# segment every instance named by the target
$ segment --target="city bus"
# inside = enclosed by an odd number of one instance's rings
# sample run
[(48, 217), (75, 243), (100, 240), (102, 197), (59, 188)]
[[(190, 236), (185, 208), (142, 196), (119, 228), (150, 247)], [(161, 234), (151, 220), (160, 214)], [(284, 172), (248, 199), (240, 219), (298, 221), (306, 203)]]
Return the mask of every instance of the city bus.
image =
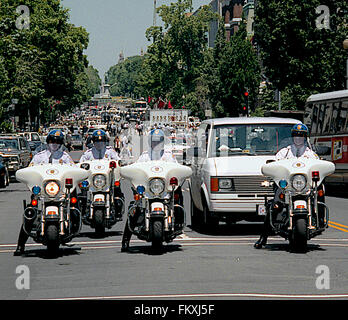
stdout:
[(322, 159), (331, 161), (335, 163), (336, 169), (335, 173), (326, 178), (326, 183), (331, 184), (348, 184), (348, 123), (347, 118), (348, 112), (348, 90), (342, 90), (331, 92), (311, 95), (306, 102), (305, 109), (304, 122), (308, 127), (310, 131), (310, 139), (313, 147)]

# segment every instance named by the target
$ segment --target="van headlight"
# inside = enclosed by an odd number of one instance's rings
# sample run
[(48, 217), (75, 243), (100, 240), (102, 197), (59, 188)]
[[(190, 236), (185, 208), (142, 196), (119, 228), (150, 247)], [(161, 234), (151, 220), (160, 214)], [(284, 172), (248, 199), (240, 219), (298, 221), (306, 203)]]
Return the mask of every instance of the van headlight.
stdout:
[(45, 190), (46, 194), (50, 197), (54, 197), (55, 196), (59, 193), (60, 189), (60, 188), (57, 182), (53, 181), (50, 181), (45, 184)]
[(292, 181), (292, 187), (298, 192), (303, 190), (304, 189), (305, 189), (307, 182), (307, 180), (305, 176), (300, 174), (297, 174), (293, 176)]
[(103, 188), (106, 184), (106, 179), (105, 175), (101, 174), (98, 174), (94, 176), (93, 181), (93, 185), (97, 188)]
[(155, 195), (160, 195), (165, 189), (165, 183), (162, 179), (156, 178), (154, 179), (152, 179), (149, 183), (149, 188), (151, 192)]

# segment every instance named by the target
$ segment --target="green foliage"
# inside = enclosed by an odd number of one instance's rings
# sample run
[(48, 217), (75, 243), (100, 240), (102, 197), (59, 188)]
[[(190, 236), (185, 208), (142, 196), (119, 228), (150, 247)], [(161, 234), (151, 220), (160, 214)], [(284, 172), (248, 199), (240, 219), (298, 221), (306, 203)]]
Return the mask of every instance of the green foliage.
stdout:
[[(68, 10), (63, 8), (59, 0), (42, 1), (38, 0), (27, 0), (25, 4), (30, 9), (30, 25), (28, 29), (17, 29), (16, 20), (20, 17), (16, 12), (16, 8), (23, 3), (20, 1), (2, 0), (0, 8), (0, 62), (0, 68), (5, 70), (4, 75), (7, 79), (4, 86), (0, 86), (0, 101), (7, 106), (14, 97), (19, 101), (15, 112), (20, 115), (27, 115), (29, 111), (32, 118), (39, 115), (39, 109), (45, 115), (49, 110), (51, 101), (61, 100), (60, 111), (70, 110), (87, 97), (86, 90), (88, 83), (87, 79), (83, 74), (88, 64), (86, 57), (83, 53), (88, 44), (88, 35), (85, 29), (70, 24)], [(22, 123), (25, 118), (21, 117)]]
[(149, 96), (166, 98), (171, 101), (172, 105), (180, 108), (184, 105), (195, 111), (200, 109), (199, 102), (199, 97), (195, 96), (194, 92), (202, 90), (196, 87), (202, 82), (201, 76), (204, 71), (204, 65), (205, 53), (207, 49), (207, 35), (209, 21), (215, 17), (209, 6), (203, 6), (199, 12), (195, 15), (190, 14), (192, 7), (192, 0), (180, 0), (167, 6), (162, 6), (156, 10), (164, 23), (164, 27), (150, 27), (146, 32), (146, 38), (154, 42), (149, 46), (144, 63), (144, 71), (139, 82)]
[(208, 85), (210, 91), (209, 98), (212, 104), (215, 117), (232, 116), (238, 116), (241, 112), (242, 106), (246, 105), (245, 91), (248, 90), (249, 94), (249, 100), (248, 104), (251, 111), (255, 108), (260, 80), (260, 69), (256, 53), (246, 34), (246, 26), (241, 24), (239, 31), (232, 36), (230, 41), (226, 41), (224, 24), (222, 19), (219, 24), (219, 28), (214, 48), (207, 63), (207, 70), (206, 74)]
[[(255, 39), (260, 48), (265, 74), (271, 84), (289, 96), (289, 104), (298, 109), (302, 109), (306, 99), (311, 93), (324, 92), (344, 89), (345, 60), (346, 55), (341, 45), (347, 34), (347, 26), (343, 20), (347, 15), (347, 10), (345, 14), (338, 8), (347, 8), (347, 0), (309, 0), (305, 1), (289, 0), (258, 0), (255, 15)], [(327, 5), (330, 10), (330, 29), (321, 29), (317, 28), (316, 22), (319, 17), (315, 10), (320, 5)]]
[(122, 95), (124, 96), (129, 95), (133, 95), (139, 98), (143, 93), (141, 88), (138, 84), (143, 68), (143, 64), (144, 56), (132, 56), (121, 62), (111, 67), (107, 73), (107, 80), (108, 84), (112, 85), (110, 90), (110, 94), (114, 96), (118, 96)]
[(95, 96), (93, 95), (99, 93), (101, 84), (101, 80), (98, 73), (98, 70), (96, 69), (92, 66), (87, 66), (89, 67), (85, 69), (84, 73), (86, 74), (87, 78), (87, 95), (90, 97)]

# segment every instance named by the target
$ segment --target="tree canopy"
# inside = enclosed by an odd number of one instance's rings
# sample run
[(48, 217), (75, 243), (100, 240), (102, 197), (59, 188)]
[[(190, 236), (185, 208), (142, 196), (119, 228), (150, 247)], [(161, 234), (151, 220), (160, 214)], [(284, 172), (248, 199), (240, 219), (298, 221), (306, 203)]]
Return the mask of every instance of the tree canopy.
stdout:
[[(344, 89), (345, 61), (346, 55), (341, 44), (346, 37), (347, 31), (346, 17), (347, 0), (310, 0), (306, 1), (288, 0), (258, 0), (255, 15), (255, 39), (260, 49), (261, 58), (265, 75), (272, 88), (277, 88), (285, 92), (288, 99), (288, 108), (302, 109), (306, 99), (311, 93), (324, 92)], [(329, 9), (328, 15), (324, 16), (325, 12), (320, 9), (324, 6)]]
[[(57, 111), (62, 112), (69, 110), (86, 100), (88, 96), (88, 86), (89, 80), (84, 69), (88, 67), (88, 61), (83, 52), (88, 47), (88, 34), (84, 28), (75, 26), (69, 22), (69, 12), (61, 4), (60, 0), (28, 0), (23, 8), (20, 0), (2, 0), (0, 7), (0, 63), (1, 75), (4, 81), (0, 87), (0, 104), (2, 110), (10, 104), (12, 99), (19, 99), (16, 108), (16, 115), (29, 115), (33, 118), (39, 116), (39, 109), (44, 120), (51, 111), (51, 107), (58, 100)], [(25, 117), (20, 117), (21, 121)]]

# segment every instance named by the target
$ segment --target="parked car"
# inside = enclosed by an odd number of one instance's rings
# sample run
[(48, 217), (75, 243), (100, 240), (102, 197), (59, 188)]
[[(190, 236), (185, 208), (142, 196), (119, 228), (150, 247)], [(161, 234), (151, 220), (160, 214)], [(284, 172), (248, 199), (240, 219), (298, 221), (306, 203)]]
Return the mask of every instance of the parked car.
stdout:
[(27, 140), (32, 151), (36, 149), (37, 147), (41, 145), (42, 142), (40, 136), (37, 132), (25, 132), (23, 133), (19, 133), (19, 135), (24, 137)]
[(74, 149), (78, 149), (82, 150), (83, 148), (83, 140), (82, 135), (78, 134), (72, 134), (71, 137), (71, 145)]
[(8, 165), (7, 160), (5, 160), (1, 155), (0, 158), (0, 188), (4, 188), (9, 185), (10, 181), (10, 177), (8, 169)]
[(295, 119), (275, 118), (241, 117), (243, 118), (226, 118), (212, 119), (203, 121), (196, 134), (196, 140), (195, 147), (188, 150), (188, 157), (193, 156), (191, 162), (193, 174), (190, 180), (191, 204), (191, 217), (193, 226), (209, 228), (214, 228), (222, 221), (232, 223), (243, 220), (250, 221), (263, 221), (265, 213), (265, 197), (274, 197), (273, 182), (261, 174), (261, 165), (274, 160), (277, 152), (286, 145), (291, 137), (291, 127), (300, 121)]
[(0, 153), (8, 162), (8, 167), (9, 173), (12, 177), (18, 169), (24, 168), (28, 166), (32, 158), (32, 152), (28, 142), (25, 138), (19, 135), (15, 134), (7, 134), (3, 135), (0, 135)]

